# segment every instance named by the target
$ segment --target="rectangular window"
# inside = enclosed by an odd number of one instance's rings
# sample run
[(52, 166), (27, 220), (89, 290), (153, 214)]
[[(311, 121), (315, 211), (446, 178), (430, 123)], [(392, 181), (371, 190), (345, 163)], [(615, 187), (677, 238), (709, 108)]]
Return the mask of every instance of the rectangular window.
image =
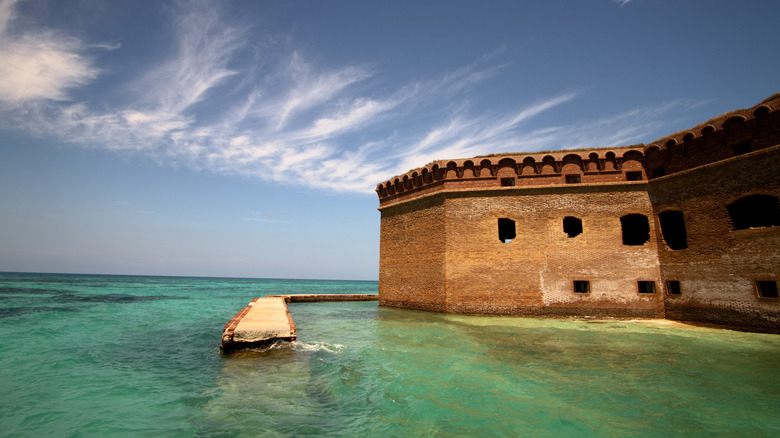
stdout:
[(507, 178), (501, 178), (500, 183), (501, 181), (501, 186), (515, 186), (515, 178), (509, 177)]
[(757, 292), (759, 297), (764, 298), (779, 298), (778, 292), (777, 283), (776, 281), (756, 281), (756, 286)]
[(507, 218), (498, 218), (498, 234), (499, 240), (503, 243), (508, 243), (512, 241), (516, 236), (516, 226), (515, 221)]
[(590, 292), (590, 288), (589, 281), (574, 281), (573, 284), (573, 289), (575, 293), (582, 293), (586, 294)]
[(654, 294), (655, 292), (655, 282), (651, 281), (638, 281), (638, 293), (643, 294)]
[(681, 286), (679, 281), (666, 281), (666, 284), (667, 294), (672, 295), (680, 295), (681, 293)]
[(570, 175), (565, 175), (565, 180), (566, 184), (571, 184), (580, 183), (581, 181), (581, 175), (577, 174), (568, 174)]
[(629, 171), (627, 172), (626, 173), (626, 180), (629, 181), (639, 181), (643, 179), (642, 176), (642, 172), (640, 171)]

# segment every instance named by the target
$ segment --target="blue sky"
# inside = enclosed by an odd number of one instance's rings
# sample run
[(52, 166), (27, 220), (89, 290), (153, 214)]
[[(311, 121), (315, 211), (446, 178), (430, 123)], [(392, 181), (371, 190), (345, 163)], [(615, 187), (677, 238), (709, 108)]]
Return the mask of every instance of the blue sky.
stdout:
[(379, 182), (434, 160), (469, 157), (482, 154), (643, 144), (737, 108), (750, 107), (780, 89), (780, 2), (770, 0), (718, 1), (613, 0), (529, 1), (182, 1), (0, 0), (0, 271), (13, 271), (343, 279), (377, 279), (380, 219), (375, 189)]

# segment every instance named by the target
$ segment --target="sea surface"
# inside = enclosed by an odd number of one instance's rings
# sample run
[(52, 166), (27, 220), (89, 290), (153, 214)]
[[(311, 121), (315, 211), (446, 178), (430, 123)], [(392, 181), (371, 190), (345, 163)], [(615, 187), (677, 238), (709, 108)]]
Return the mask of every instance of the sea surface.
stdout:
[(218, 351), (223, 325), (253, 298), (270, 294), (321, 293), (377, 293), (377, 282), (0, 273), (0, 437), (290, 437), (323, 436), (368, 437), (531, 436), (535, 437), (780, 436), (780, 336), (656, 323), (460, 316), (381, 308), (374, 302), (294, 303), (289, 306), (298, 330), (298, 342), (224, 356)]

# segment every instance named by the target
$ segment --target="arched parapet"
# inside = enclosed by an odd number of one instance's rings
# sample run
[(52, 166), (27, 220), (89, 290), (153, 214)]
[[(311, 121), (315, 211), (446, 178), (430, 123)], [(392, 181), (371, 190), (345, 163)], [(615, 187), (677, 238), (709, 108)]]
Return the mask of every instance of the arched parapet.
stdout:
[(527, 156), (522, 160), (522, 164), (520, 166), (520, 175), (533, 175), (537, 173), (536, 161), (532, 156)]
[(759, 105), (753, 112), (753, 117), (756, 119), (761, 119), (766, 116), (768, 115), (771, 110), (771, 108), (767, 105)]
[(379, 198), (384, 198), (388, 196), (388, 194), (386, 188), (382, 183), (378, 184), (375, 190), (376, 191)]
[(449, 161), (446, 166), (446, 179), (458, 179), (457, 163), (453, 161)]
[(635, 150), (629, 150), (624, 153), (622, 157), (622, 169), (626, 171), (639, 170), (643, 169), (645, 156), (642, 152)]
[(735, 144), (751, 140), (752, 132), (748, 123), (746, 123), (746, 118), (740, 115), (735, 115), (725, 120), (722, 125), (723, 130), (726, 140), (729, 144)]
[(599, 156), (596, 152), (592, 152), (588, 154), (588, 159), (585, 165), (587, 172), (597, 172), (601, 169), (600, 166)]
[(440, 167), (438, 164), (434, 164), (431, 168), (431, 172), (435, 181), (438, 181), (444, 178), (444, 172)]
[(463, 164), (463, 173), (462, 171), (463, 178), (472, 178), (478, 176), (478, 170), (475, 170), (475, 166), (472, 160), (466, 160)]
[(582, 157), (577, 154), (567, 154), (562, 158), (561, 163), (561, 172), (565, 173), (580, 172), (584, 172), (585, 170)]
[(553, 156), (547, 155), (542, 158), (541, 165), (538, 174), (546, 175), (558, 173), (556, 167), (556, 162)]
[(409, 176), (410, 175), (404, 175), (403, 178), (402, 182), (403, 190), (411, 190), (413, 187), (413, 183)]
[(478, 177), (489, 177), (494, 176), (493, 173), (493, 169), (492, 162), (488, 159), (483, 159), (480, 163), (479, 173)]
[(411, 179), (414, 187), (420, 187), (423, 185), (423, 181), (421, 175), (417, 172), (413, 172), (412, 175)]
[(517, 164), (515, 160), (511, 158), (504, 158), (499, 160), (498, 164), (497, 177), (501, 178), (504, 177), (516, 177), (518, 174), (518, 168)]
[(421, 175), (422, 183), (425, 184), (429, 184), (433, 182), (433, 177), (429, 170), (427, 168), (423, 168), (421, 171)]
[(609, 151), (605, 153), (604, 157), (601, 161), (602, 165), (602, 171), (614, 171), (618, 170), (618, 165), (616, 155), (613, 151)]

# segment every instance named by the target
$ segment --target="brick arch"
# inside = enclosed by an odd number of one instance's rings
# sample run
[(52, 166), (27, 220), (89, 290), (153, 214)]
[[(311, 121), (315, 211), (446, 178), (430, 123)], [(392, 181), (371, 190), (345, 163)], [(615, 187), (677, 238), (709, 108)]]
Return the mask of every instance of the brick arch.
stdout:
[(562, 173), (578, 173), (584, 171), (583, 161), (581, 156), (577, 154), (568, 154), (562, 158)]
[(403, 180), (403, 186), (405, 190), (409, 190), (413, 188), (413, 179), (415, 174), (416, 176), (416, 171), (413, 175), (411, 180), (408, 175), (404, 175)]
[(440, 172), (440, 167), (438, 164), (434, 164), (431, 168), (431, 172), (433, 176), (433, 179), (437, 181), (443, 178), (442, 172)]
[(715, 132), (715, 127), (711, 125), (706, 125), (701, 129), (700, 134), (701, 136), (705, 136), (710, 135)]
[(749, 141), (752, 136), (752, 133), (750, 127), (746, 121), (745, 117), (738, 115), (736, 115), (729, 118), (723, 122), (722, 126), (726, 141), (730, 144), (736, 144), (745, 141)]
[(385, 185), (385, 190), (387, 191), (388, 195), (392, 195), (396, 193), (393, 183), (392, 183), (389, 181), (387, 181)]
[(433, 178), (432, 175), (427, 168), (423, 168), (421, 171), (421, 175), (423, 184), (428, 184), (433, 182)]
[(493, 176), (492, 169), (492, 162), (488, 159), (483, 159), (480, 163), (480, 167), (479, 176), (482, 177), (488, 177)]
[(621, 167), (623, 171), (641, 171), (644, 167), (645, 155), (641, 152), (634, 150), (628, 150), (623, 155), (623, 161)]
[(536, 161), (532, 156), (527, 156), (522, 160), (521, 169), (521, 175), (527, 175), (536, 174), (537, 171), (536, 166)]
[(449, 179), (458, 179), (457, 165), (458, 164), (453, 161), (449, 161), (446, 166), (446, 178)]
[(543, 156), (541, 170), (540, 174), (553, 174), (557, 173), (555, 166), (555, 158), (550, 155), (548, 155), (544, 157)]
[(399, 178), (395, 178), (394, 183), (394, 188), (396, 193), (401, 193), (404, 191), (404, 187), (402, 182)]
[(603, 163), (603, 171), (612, 171), (617, 170), (616, 154), (612, 151), (605, 152), (605, 157)]
[(754, 110), (753, 114), (754, 118), (760, 118), (766, 116), (771, 110), (772, 109), (768, 106), (766, 105), (762, 105), (760, 106)]
[(587, 170), (587, 171), (591, 172), (595, 172), (599, 171), (600, 168), (599, 163), (599, 157), (597, 153), (596, 152), (592, 152), (588, 155)]
[(422, 186), (422, 178), (419, 173), (415, 171), (415, 172), (412, 173), (412, 182), (414, 186), (414, 187), (418, 187)]
[(463, 164), (463, 177), (466, 178), (471, 178), (477, 176), (477, 172), (475, 171), (475, 167), (473, 161), (469, 160), (466, 160)]
[(513, 177), (517, 175), (517, 164), (515, 160), (511, 158), (504, 158), (498, 161), (498, 166), (497, 177)]

